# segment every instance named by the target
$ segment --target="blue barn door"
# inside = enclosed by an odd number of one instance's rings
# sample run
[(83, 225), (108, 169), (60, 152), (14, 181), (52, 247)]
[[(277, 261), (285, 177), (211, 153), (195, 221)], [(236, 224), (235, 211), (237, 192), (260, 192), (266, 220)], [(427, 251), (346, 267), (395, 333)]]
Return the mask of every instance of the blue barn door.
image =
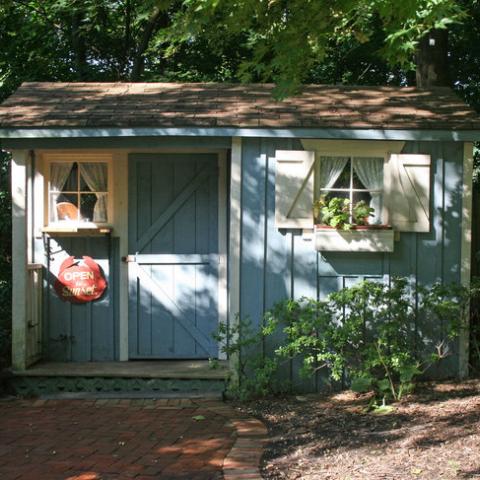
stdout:
[(197, 359), (218, 357), (218, 345), (211, 337), (218, 325), (218, 179), (217, 156), (213, 154), (132, 154), (129, 159), (129, 358), (134, 359)]

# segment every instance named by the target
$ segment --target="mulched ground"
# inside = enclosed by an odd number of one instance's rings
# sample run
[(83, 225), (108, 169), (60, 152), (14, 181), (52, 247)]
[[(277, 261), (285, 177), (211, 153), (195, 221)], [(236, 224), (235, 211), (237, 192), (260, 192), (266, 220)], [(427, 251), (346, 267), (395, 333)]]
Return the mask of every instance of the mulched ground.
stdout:
[(418, 393), (396, 405), (394, 411), (383, 415), (366, 411), (370, 397), (349, 392), (332, 395), (309, 395), (262, 401), (249, 405), (248, 411), (264, 421), (269, 428), (270, 440), (264, 455), (262, 475), (266, 479), (370, 480), (399, 479), (471, 479), (480, 478), (480, 381), (470, 381), (462, 384), (449, 383), (424, 385)]

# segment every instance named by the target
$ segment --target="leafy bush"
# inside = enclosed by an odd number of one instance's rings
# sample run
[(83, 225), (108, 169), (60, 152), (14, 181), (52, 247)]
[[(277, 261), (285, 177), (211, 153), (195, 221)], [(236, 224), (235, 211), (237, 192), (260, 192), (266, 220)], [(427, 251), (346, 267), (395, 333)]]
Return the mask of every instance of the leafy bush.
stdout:
[[(241, 400), (286, 390), (286, 385), (275, 380), (282, 364), (296, 358), (302, 360), (301, 374), (307, 377), (324, 368), (332, 380), (338, 381), (346, 377), (354, 391), (373, 390), (378, 398), (398, 400), (413, 389), (416, 379), (436, 363), (450, 354), (453, 341), (461, 330), (470, 291), (460, 286), (436, 284), (428, 288), (418, 287), (414, 289), (405, 278), (397, 278), (389, 285), (370, 281), (366, 281), (332, 294), (324, 302), (307, 298), (281, 301), (265, 314), (264, 327), (256, 333), (249, 322), (242, 321), (229, 333), (224, 325), (216, 338), (228, 344), (223, 349), (228, 355), (236, 355), (238, 363), (236, 370), (238, 379), (229, 392)], [(285, 339), (270, 358), (261, 355), (255, 347), (279, 329), (283, 331)]]
[(269, 325), (282, 325), (287, 338), (286, 342), (277, 349), (276, 354), (283, 358), (303, 358), (302, 374), (308, 376), (321, 369), (327, 369), (331, 378), (338, 381), (344, 374), (348, 377), (354, 390), (361, 391), (374, 390), (378, 396), (397, 400), (413, 389), (415, 379), (435, 363), (449, 355), (452, 341), (458, 336), (469, 291), (458, 285), (443, 286), (438, 283), (429, 288), (419, 288), (414, 292), (406, 279), (396, 279), (389, 285), (367, 281), (332, 294), (323, 302), (310, 299), (287, 300), (277, 305), (267, 314)]
[(254, 329), (249, 319), (241, 320), (237, 318), (235, 324), (229, 328), (223, 323), (213, 337), (222, 345), (221, 350), (234, 362), (233, 374), (228, 381), (227, 396), (243, 401), (260, 397), (286, 390), (286, 385), (282, 382), (276, 380), (276, 376), (280, 363), (280, 358), (276, 356), (269, 357), (262, 354), (257, 347), (261, 344), (264, 336), (268, 336), (271, 332), (262, 329), (258, 330)]
[(5, 153), (0, 151), (0, 369), (9, 365), (10, 361), (11, 313), (11, 217), (10, 182), (10, 157)]

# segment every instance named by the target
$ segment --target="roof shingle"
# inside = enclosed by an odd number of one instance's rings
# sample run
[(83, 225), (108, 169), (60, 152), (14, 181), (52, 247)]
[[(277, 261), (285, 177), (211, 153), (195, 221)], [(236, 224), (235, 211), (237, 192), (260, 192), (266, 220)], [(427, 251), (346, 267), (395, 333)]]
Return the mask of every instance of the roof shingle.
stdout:
[(315, 128), (480, 130), (480, 117), (448, 88), (435, 88), (428, 90), (419, 90), (412, 87), (359, 87), (312, 85), (305, 86), (301, 95), (277, 101), (272, 96), (273, 84), (164, 83), (25, 83), (0, 106), (0, 128), (38, 128), (153, 127), (167, 127)]

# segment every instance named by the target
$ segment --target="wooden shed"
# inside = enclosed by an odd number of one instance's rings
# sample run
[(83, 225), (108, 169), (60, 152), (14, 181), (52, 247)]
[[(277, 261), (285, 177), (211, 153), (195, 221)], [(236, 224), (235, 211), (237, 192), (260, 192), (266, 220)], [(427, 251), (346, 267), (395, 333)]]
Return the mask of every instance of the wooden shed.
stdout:
[[(437, 281), (469, 283), (470, 275), (471, 194), (473, 142), (480, 140), (480, 118), (448, 89), (417, 90), (413, 88), (377, 87), (306, 86), (301, 95), (277, 102), (272, 96), (273, 85), (138, 83), (25, 83), (0, 106), (0, 134), (2, 149), (12, 153), (13, 237), (13, 367), (22, 390), (132, 388), (173, 388), (171, 380), (184, 379), (183, 389), (204, 388), (207, 381), (222, 381), (230, 365), (211, 335), (220, 324), (248, 317), (258, 324), (264, 311), (283, 298), (307, 296), (318, 298), (363, 279), (387, 280), (394, 275), (407, 276), (425, 286)], [(365, 202), (375, 209), (371, 228), (348, 232), (315, 228), (311, 203), (322, 193)], [(466, 332), (448, 372), (463, 375), (467, 371), (468, 340)], [(208, 359), (220, 359), (221, 369), (208, 369)], [(294, 364), (288, 375), (297, 378)]]

